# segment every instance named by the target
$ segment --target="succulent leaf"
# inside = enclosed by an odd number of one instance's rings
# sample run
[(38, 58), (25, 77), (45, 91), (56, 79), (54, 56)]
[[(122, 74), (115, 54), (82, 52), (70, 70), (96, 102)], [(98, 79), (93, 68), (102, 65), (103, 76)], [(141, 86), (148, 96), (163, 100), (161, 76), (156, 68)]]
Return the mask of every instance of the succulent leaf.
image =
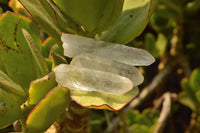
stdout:
[(69, 96), (68, 90), (65, 88), (60, 87), (56, 87), (48, 93), (45, 97), (30, 113), (26, 122), (26, 127), (28, 132), (31, 133), (38, 133), (46, 131), (51, 125), (54, 122), (62, 115), (67, 107), (70, 101)]
[(152, 12), (154, 10), (156, 3), (157, 5), (158, 0), (125, 0), (123, 10), (123, 12), (119, 20), (116, 25), (104, 32), (102, 36), (100, 36), (100, 40), (102, 40), (110, 42), (124, 44), (132, 40), (136, 37), (141, 34), (148, 22)]
[(55, 74), (52, 72), (42, 78), (36, 80), (31, 82), (29, 90), (29, 104), (34, 105), (38, 104), (45, 96), (48, 92), (54, 88), (57, 84), (55, 81)]
[(15, 121), (20, 118), (20, 116), (22, 113), (20, 109), (21, 102), (18, 97), (17, 97), (13, 94), (9, 93), (4, 90), (0, 88), (0, 129), (3, 128), (4, 128), (10, 125)]
[(8, 12), (7, 12), (0, 17), (0, 63), (1, 69), (3, 66), (3, 71), (16, 83), (20, 85), (24, 90), (27, 90), (31, 81), (36, 79), (39, 78), (37, 73), (39, 68), (34, 65), (36, 63), (31, 52), (27, 42), (26, 41), (22, 32), (22, 28), (31, 33), (32, 38), (34, 39), (36, 43), (39, 50), (41, 46), (40, 37), (37, 25), (31, 20), (23, 16), (22, 16)]
[(76, 25), (82, 26), (86, 32), (94, 33), (98, 33), (107, 29), (117, 22), (121, 14), (123, 5), (123, 0), (83, 0), (85, 1), (79, 0), (53, 0), (57, 7), (61, 10), (64, 15), (76, 23), (78, 24)]

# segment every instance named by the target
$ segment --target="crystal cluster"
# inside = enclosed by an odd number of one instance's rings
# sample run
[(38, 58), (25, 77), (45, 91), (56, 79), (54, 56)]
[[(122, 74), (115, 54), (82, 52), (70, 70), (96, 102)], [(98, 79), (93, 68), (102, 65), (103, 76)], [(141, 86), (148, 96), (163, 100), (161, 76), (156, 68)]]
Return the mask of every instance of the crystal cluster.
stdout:
[(115, 95), (120, 95), (125, 93), (131, 90), (132, 88), (137, 86), (143, 82), (143, 77), (139, 70), (135, 66), (144, 66), (149, 65), (154, 62), (154, 59), (147, 51), (140, 49), (129, 47), (124, 45), (111, 43), (97, 40), (85, 37), (68, 34), (62, 34), (61, 40), (63, 41), (64, 55), (73, 58), (70, 65), (62, 64), (56, 67), (55, 71), (56, 77), (56, 81), (61, 85), (70, 89), (74, 89), (88, 91), (95, 91), (107, 93)]

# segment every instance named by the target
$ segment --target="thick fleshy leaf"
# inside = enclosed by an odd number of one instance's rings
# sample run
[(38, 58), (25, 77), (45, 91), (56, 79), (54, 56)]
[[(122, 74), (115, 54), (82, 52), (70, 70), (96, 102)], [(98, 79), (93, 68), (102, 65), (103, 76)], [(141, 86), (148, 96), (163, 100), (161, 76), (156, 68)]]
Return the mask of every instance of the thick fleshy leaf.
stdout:
[(63, 51), (64, 50), (57, 46), (59, 45), (56, 44), (52, 46), (50, 51), (50, 55), (52, 53), (54, 53), (63, 57), (64, 58), (65, 57)]
[(65, 57), (63, 53), (63, 50), (60, 49), (57, 44), (56, 44), (52, 46), (50, 52), (50, 57), (49, 57), (52, 61), (52, 68), (54, 68), (60, 64), (68, 64), (67, 59), (66, 61)]
[[(42, 0), (43, 1), (35, 0), (19, 0), (25, 7), (32, 16), (36, 22), (38, 22), (43, 29), (45, 31), (56, 40), (57, 43), (61, 45), (61, 41), (60, 38), (61, 34), (61, 30), (59, 28), (57, 24), (56, 19), (52, 18), (53, 16), (54, 18), (54, 13), (51, 9), (46, 1)], [(45, 5), (41, 5), (41, 3), (43, 4)], [(45, 7), (47, 8), (44, 8)]]
[(51, 47), (55, 44), (56, 44), (55, 40), (50, 37), (48, 37), (42, 44), (42, 53), (43, 57), (48, 58), (50, 54)]
[(11, 13), (8, 12), (6, 13), (0, 17), (0, 63), (4, 68), (5, 72), (12, 80), (18, 84), (23, 88), (28, 89), (30, 82), (35, 79), (39, 78), (40, 75), (37, 74), (38, 70), (38, 66), (37, 68), (35, 64), (36, 63), (31, 52), (27, 42), (26, 41), (22, 32), (22, 28), (30, 32), (32, 37), (35, 41), (39, 48), (40, 50), (41, 44), (40, 39), (40, 35), (36, 24), (29, 19), (25, 17)]
[(51, 53), (52, 63), (52, 68), (54, 68), (60, 64), (68, 64), (68, 62), (64, 59), (66, 58), (64, 58), (58, 54), (54, 53)]
[(142, 110), (144, 111), (141, 113), (140, 114), (138, 110), (129, 110), (127, 113), (128, 119), (128, 123), (130, 126), (133, 125), (137, 124), (142, 125), (148, 126), (149, 128), (153, 125), (157, 123), (157, 120), (159, 116), (159, 112), (155, 110), (149, 108), (149, 109)]
[(196, 96), (200, 104), (200, 90), (198, 90), (196, 94)]
[(130, 129), (135, 132), (138, 133), (148, 133), (149, 131), (149, 127), (145, 125), (135, 124), (131, 126)]
[(21, 113), (22, 113), (20, 109), (20, 105), (21, 103), (18, 98), (14, 95), (5, 91), (4, 90), (0, 88), (0, 129), (10, 125), (19, 118)]
[(178, 98), (179, 102), (188, 107), (193, 111), (195, 112), (197, 109), (197, 108), (194, 102), (186, 92), (182, 92), (180, 93)]
[(50, 73), (44, 77), (40, 79), (34, 80), (36, 81), (31, 82), (29, 90), (29, 104), (34, 105), (38, 104), (40, 100), (42, 100), (48, 92), (54, 88), (57, 84), (55, 80), (55, 74), (52, 72)]
[(41, 133), (45, 131), (57, 120), (59, 116), (61, 116), (67, 107), (70, 101), (68, 90), (66, 88), (56, 87), (48, 93), (45, 97), (30, 113), (26, 122), (26, 127), (28, 132), (33, 133)]
[(123, 10), (122, 16), (121, 17), (117, 24), (115, 25), (110, 29), (104, 32), (102, 36), (101, 35), (100, 40), (108, 41), (110, 42), (123, 44), (128, 42), (135, 38), (136, 37), (141, 34), (147, 24), (152, 12), (153, 11), (158, 0), (125, 0)]
[(53, 0), (58, 8), (62, 11), (63, 14), (72, 20), (78, 25), (82, 26), (85, 31), (90, 33), (98, 33), (103, 31), (109, 28), (116, 23), (120, 16), (122, 11), (122, 8), (124, 0), (83, 0), (85, 1), (79, 0), (64, 0), (66, 1), (60, 0)]
[(192, 72), (190, 79), (190, 85), (192, 89), (196, 92), (196, 91), (200, 90), (200, 68), (196, 69)]
[(21, 86), (17, 84), (12, 80), (4, 73), (0, 70), (0, 88), (4, 89), (4, 90), (18, 95), (25, 96), (26, 96), (26, 95), (25, 91), (21, 88)]
[(195, 106), (197, 112), (199, 107), (200, 107), (200, 103), (197, 99), (195, 94), (196, 92), (192, 90), (191, 86), (190, 88), (189, 80), (185, 78), (185, 80), (184, 78), (181, 82), (181, 85), (184, 90), (186, 93), (186, 95), (190, 98), (190, 102), (191, 100)]
[(42, 55), (39, 48), (38, 47), (36, 43), (28, 32), (24, 29), (22, 29), (22, 31), (27, 42), (32, 55), (35, 62), (35, 64), (38, 69), (37, 68), (38, 72), (37, 70), (38, 75), (37, 77), (43, 76), (48, 73), (48, 67), (43, 57), (42, 56)]
[[(64, 11), (61, 11), (53, 1), (45, 0), (47, 1), (41, 0), (40, 1), (41, 5), (46, 9), (48, 13), (50, 13), (51, 16), (54, 16), (54, 18), (57, 22), (58, 24), (62, 29), (62, 31), (68, 31), (66, 32), (77, 34), (75, 33), (82, 34), (87, 34), (82, 27), (74, 22), (73, 21), (69, 16), (65, 16), (63, 12)], [(50, 7), (50, 9), (47, 5), (46, 7), (47, 2), (48, 4)], [(51, 13), (53, 9), (54, 14), (51, 14)], [(62, 2), (61, 0), (60, 2)]]
[(8, 6), (9, 4), (9, 8), (10, 6), (14, 12), (15, 11), (20, 8), (24, 8), (23, 7), (17, 0), (10, 0)]
[(49, 70), (52, 70), (52, 60), (49, 58), (45, 58), (45, 61), (47, 65)]
[(145, 39), (145, 49), (151, 53), (155, 58), (160, 58), (158, 57), (163, 56), (166, 50), (167, 43), (167, 39), (164, 35), (160, 33), (160, 35), (159, 33), (156, 41), (155, 38), (151, 33), (147, 33), (149, 34), (146, 34)]
[(90, 108), (103, 109), (107, 109), (116, 111), (121, 109), (129, 103), (138, 95), (139, 91), (138, 87), (134, 88), (130, 91), (122, 95), (113, 95), (105, 93), (97, 92), (90, 92), (78, 90), (70, 90), (70, 94), (72, 99), (79, 104), (84, 107)]

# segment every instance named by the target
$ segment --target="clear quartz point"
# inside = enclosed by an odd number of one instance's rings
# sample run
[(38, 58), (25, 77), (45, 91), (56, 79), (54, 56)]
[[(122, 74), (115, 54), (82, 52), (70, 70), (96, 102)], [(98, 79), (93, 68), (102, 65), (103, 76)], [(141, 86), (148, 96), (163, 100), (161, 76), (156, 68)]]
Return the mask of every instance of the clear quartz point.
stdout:
[(64, 64), (61, 64), (55, 68), (56, 80), (59, 84), (65, 87), (72, 89), (74, 89), (86, 91), (95, 91), (107, 93), (116, 95), (120, 95), (125, 93), (132, 89), (133, 87), (132, 81), (125, 77), (115, 74), (103, 71), (96, 70), (92, 69), (85, 68), (77, 66)]
[(70, 57), (74, 57), (80, 54), (81, 53), (88, 53), (105, 58), (117, 61), (123, 63), (128, 64), (134, 66), (146, 66), (152, 64), (155, 60), (152, 55), (147, 52), (146, 50), (130, 47), (124, 45), (106, 42), (97, 40), (90, 38), (80, 36), (69, 34), (62, 34), (61, 39), (63, 43), (64, 53), (64, 55)]
[(93, 54), (90, 54), (84, 53), (74, 57), (70, 64), (70, 65), (80, 67), (102, 71), (108, 72), (125, 77), (131, 80), (133, 85), (133, 87), (135, 87), (142, 83), (144, 79), (143, 76), (137, 68), (129, 65), (118, 62), (111, 60), (107, 59), (92, 55)]

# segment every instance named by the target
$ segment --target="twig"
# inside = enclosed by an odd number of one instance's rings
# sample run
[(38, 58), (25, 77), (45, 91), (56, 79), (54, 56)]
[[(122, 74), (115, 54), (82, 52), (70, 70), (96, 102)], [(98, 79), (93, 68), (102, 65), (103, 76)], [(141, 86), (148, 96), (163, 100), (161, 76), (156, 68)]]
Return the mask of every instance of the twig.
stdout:
[(21, 132), (22, 130), (21, 123), (19, 121), (15, 121), (13, 124), (13, 126), (16, 132)]
[(191, 73), (191, 69), (187, 60), (185, 59), (187, 59), (184, 54), (183, 51), (183, 39), (184, 35), (183, 24), (182, 19), (178, 19), (176, 25), (177, 25), (175, 29), (174, 27), (173, 34), (171, 41), (171, 47), (170, 52), (171, 56), (175, 56), (177, 57), (177, 61), (178, 61), (183, 70), (184, 76), (189, 77)]
[(157, 125), (154, 131), (154, 133), (162, 133), (164, 127), (168, 117), (169, 117), (171, 110), (171, 104), (172, 100), (177, 99), (177, 95), (172, 93), (166, 92), (168, 93), (163, 94), (163, 95), (159, 100), (158, 98), (158, 103), (159, 103), (157, 106), (160, 105), (161, 101), (163, 101), (163, 104), (161, 112), (158, 120)]
[(116, 129), (119, 124), (120, 120), (119, 116), (118, 118), (117, 116), (112, 122), (108, 128), (105, 128), (107, 129), (103, 132), (106, 133), (110, 133), (114, 130), (112, 129)]
[(76, 103), (77, 102), (72, 101), (69, 106), (68, 110), (65, 117), (62, 118), (64, 119), (59, 122), (60, 128), (57, 132), (58, 133), (89, 133), (90, 131), (90, 113), (89, 109), (83, 107)]
[(119, 129), (122, 129), (122, 132), (127, 133), (129, 132), (127, 121), (127, 117), (125, 111), (126, 110), (120, 110), (119, 112), (119, 116), (121, 121), (120, 122), (120, 126), (123, 127)]

